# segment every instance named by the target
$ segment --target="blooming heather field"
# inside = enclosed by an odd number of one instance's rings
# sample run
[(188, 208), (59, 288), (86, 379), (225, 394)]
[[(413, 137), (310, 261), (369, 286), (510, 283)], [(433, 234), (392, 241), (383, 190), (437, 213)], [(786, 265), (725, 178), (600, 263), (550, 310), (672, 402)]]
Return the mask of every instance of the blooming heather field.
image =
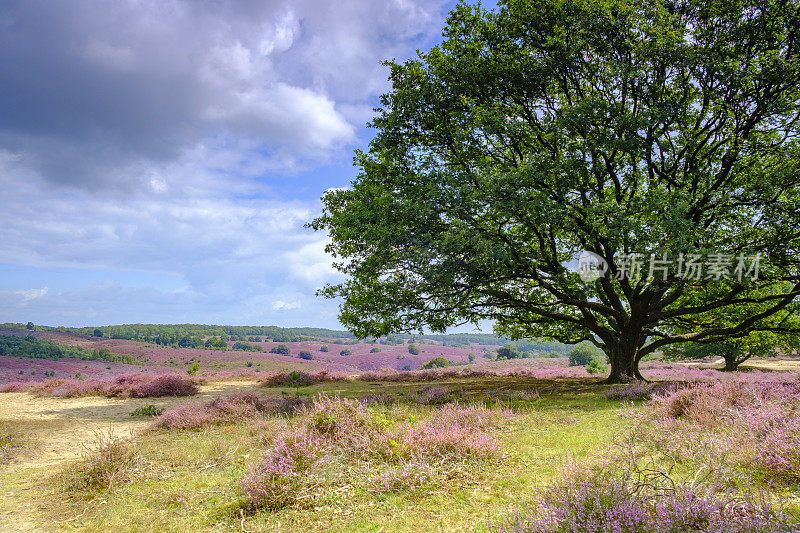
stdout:
[[(128, 341), (36, 332), (49, 340), (129, 354), (143, 364), (125, 365), (98, 361), (0, 358), (0, 531), (30, 530), (55, 531), (359, 531), (608, 532), (767, 532), (800, 531), (800, 363), (790, 358), (753, 361), (740, 372), (720, 372), (713, 361), (685, 364), (647, 361), (641, 371), (651, 382), (608, 386), (564, 358), (491, 361), (482, 357), (484, 347), (449, 348), (419, 343), (420, 355), (409, 354), (407, 345), (353, 345), (316, 342), (286, 343), (291, 354), (166, 348)], [(438, 355), (449, 359), (452, 367), (406, 371)], [(31, 486), (46, 504), (30, 505)], [(311, 361), (298, 358), (302, 349), (312, 353)], [(267, 351), (277, 343), (259, 343)]]
[[(0, 414), (1, 485), (7, 489), (0, 504), (0, 531), (22, 522), (45, 530), (111, 531), (362, 531), (607, 532), (748, 532), (797, 531), (800, 526), (800, 447), (800, 380), (797, 372), (727, 372), (650, 363), (646, 369), (677, 379), (617, 386), (602, 386), (597, 378), (581, 377), (555, 360), (536, 367), (500, 362), (416, 372), (365, 372), (356, 377), (342, 373), (312, 372), (265, 373), (260, 383), (242, 381), (220, 389), (201, 384), (185, 398), (143, 396), (148, 390), (181, 392), (191, 378), (139, 376), (101, 382), (113, 404), (85, 404), (84, 398), (34, 398), (23, 392), (3, 393)], [(24, 461), (59, 432), (67, 415), (72, 423), (106, 424), (109, 430), (140, 420), (132, 437), (100, 437), (80, 459), (52, 455), (46, 471)], [(31, 508), (24, 488), (33, 482), (46, 505)], [(38, 416), (36, 424), (5, 418), (17, 412)], [(37, 401), (47, 409), (36, 414)]]
[[(130, 355), (150, 372), (163, 372), (161, 367), (186, 368), (195, 362), (199, 363), (201, 371), (229, 370), (247, 366), (253, 370), (312, 369), (345, 372), (386, 369), (402, 370), (409, 369), (415, 370), (433, 357), (443, 356), (453, 364), (467, 364), (470, 352), (474, 355), (476, 361), (482, 361), (484, 350), (493, 351), (497, 346), (475, 346), (471, 348), (447, 347), (429, 344), (417, 344), (420, 350), (418, 355), (409, 354), (408, 345), (386, 345), (363, 343), (345, 345), (332, 342), (256, 342), (248, 343), (262, 347), (262, 352), (181, 348), (176, 348), (129, 340), (97, 338), (85, 335), (50, 331), (34, 331), (33, 336), (61, 344), (77, 346), (91, 350), (106, 348), (116, 354)], [(86, 365), (84, 369), (61, 365), (53, 367), (42, 361), (19, 361), (13, 370), (5, 370), (6, 365), (0, 366), (0, 383), (10, 380), (43, 380), (43, 374), (39, 369), (56, 371), (58, 375), (80, 372), (95, 377), (115, 375), (132, 371), (129, 365)], [(25, 336), (32, 333), (26, 330), (0, 329), (0, 335)], [(289, 355), (273, 354), (268, 351), (280, 344), (286, 344), (290, 350)], [(313, 356), (311, 360), (300, 359), (300, 351), (307, 351)], [(320, 351), (323, 345), (328, 346), (329, 352)], [(24, 371), (20, 378), (16, 377), (20, 369)], [(351, 355), (340, 355), (346, 349)], [(376, 347), (380, 352), (370, 353)], [(228, 342), (229, 349), (235, 342)]]

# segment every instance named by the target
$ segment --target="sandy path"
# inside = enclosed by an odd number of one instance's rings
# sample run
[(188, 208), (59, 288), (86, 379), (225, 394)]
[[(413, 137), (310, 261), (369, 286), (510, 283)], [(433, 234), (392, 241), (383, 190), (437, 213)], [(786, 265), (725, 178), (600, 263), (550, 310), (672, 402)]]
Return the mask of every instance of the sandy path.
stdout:
[(200, 394), (191, 398), (164, 398), (120, 399), (99, 397), (65, 398), (36, 397), (28, 393), (0, 393), (0, 426), (5, 426), (24, 436), (24, 447), (15, 453), (10, 463), (0, 467), (0, 531), (48, 531), (54, 529), (38, 522), (36, 516), (42, 507), (42, 495), (37, 489), (37, 480), (54, 470), (53, 466), (78, 458), (97, 445), (99, 436), (128, 437), (144, 429), (151, 423), (151, 419), (129, 416), (137, 408), (151, 404), (168, 409), (186, 401), (202, 401), (220, 394), (228, 394), (256, 387), (256, 382), (215, 382), (200, 388)]

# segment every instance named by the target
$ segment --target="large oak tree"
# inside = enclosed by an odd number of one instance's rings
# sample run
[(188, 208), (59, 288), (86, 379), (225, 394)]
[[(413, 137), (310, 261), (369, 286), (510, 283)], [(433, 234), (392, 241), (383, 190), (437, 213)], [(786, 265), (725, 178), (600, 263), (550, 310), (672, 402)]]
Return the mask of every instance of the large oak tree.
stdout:
[[(448, 19), (442, 44), (406, 63), (390, 62), (392, 88), (372, 124), (377, 132), (367, 151), (355, 154), (360, 171), (350, 189), (329, 191), (323, 198), (324, 213), (310, 225), (331, 235), (330, 251), (348, 280), (322, 290), (327, 297), (344, 297), (340, 317), (344, 324), (361, 336), (427, 329), (441, 331), (456, 324), (493, 320), (498, 332), (515, 338), (542, 337), (573, 343), (588, 339), (608, 354), (612, 381), (637, 378), (640, 358), (672, 343), (741, 337), (763, 328), (775, 329), (774, 314), (793, 315), (800, 290), (800, 152), (797, 139), (800, 104), (800, 3), (795, 0), (506, 0), (494, 11), (460, 4)], [(590, 251), (609, 265), (607, 274), (587, 283), (566, 266), (582, 250)], [(642, 277), (632, 276), (629, 257), (638, 252), (644, 260)], [(661, 267), (649, 276), (651, 253)], [(756, 254), (760, 257), (758, 277), (753, 269)]]

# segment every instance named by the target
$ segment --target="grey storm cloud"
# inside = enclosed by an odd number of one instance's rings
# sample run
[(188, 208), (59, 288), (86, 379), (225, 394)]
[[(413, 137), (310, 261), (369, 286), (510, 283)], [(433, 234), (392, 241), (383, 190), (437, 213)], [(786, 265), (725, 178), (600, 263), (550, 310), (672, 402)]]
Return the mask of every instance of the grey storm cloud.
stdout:
[[(344, 185), (324, 173), (330, 167), (344, 176), (350, 169), (352, 149), (365, 141), (364, 123), (369, 120), (378, 95), (388, 89), (384, 58), (406, 58), (438, 37), (447, 2), (440, 0), (235, 1), (141, 0), (5, 1), (0, 3), (0, 213), (0, 264), (27, 272), (26, 278), (0, 279), (0, 320), (61, 324), (157, 321), (336, 325), (335, 303), (315, 298), (315, 288), (339, 278), (324, 250), (327, 237), (303, 227), (320, 208), (312, 190)], [(314, 181), (305, 194), (281, 187), (295, 176)], [(75, 283), (60, 284), (49, 268), (71, 273)]]
[(201, 146), (236, 143), (280, 163), (272, 168), (291, 168), (298, 160), (319, 158), (354, 141), (370, 97), (385, 89), (386, 72), (379, 62), (424, 44), (440, 25), (443, 2), (400, 0), (379, 1), (367, 0), (273, 2), (269, 1), (82, 1), (60, 2), (25, 0), (0, 5), (0, 162), (6, 175), (28, 172), (50, 183), (90, 188), (108, 186), (128, 190), (151, 184), (151, 167), (163, 167)]

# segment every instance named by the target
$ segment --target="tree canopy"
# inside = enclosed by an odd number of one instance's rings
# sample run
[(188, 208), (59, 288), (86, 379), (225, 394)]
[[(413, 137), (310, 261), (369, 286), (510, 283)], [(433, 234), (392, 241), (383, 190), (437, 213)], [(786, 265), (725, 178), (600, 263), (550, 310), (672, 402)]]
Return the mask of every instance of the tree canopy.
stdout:
[[(493, 320), (497, 333), (513, 338), (543, 337), (571, 344), (588, 341), (603, 349), (611, 362), (610, 382), (639, 377), (638, 362), (646, 355), (674, 343), (742, 337), (759, 329), (786, 330), (770, 317), (794, 314), (799, 287), (800, 205), (798, 118), (800, 112), (799, 1), (618, 0), (505, 0), (493, 11), (461, 4), (450, 14), (440, 45), (406, 62), (389, 62), (392, 87), (371, 125), (377, 132), (367, 151), (355, 153), (359, 171), (350, 188), (325, 193), (323, 213), (310, 225), (331, 235), (329, 248), (347, 281), (324, 288), (323, 295), (343, 298), (340, 320), (359, 337), (400, 331), (443, 330), (456, 324)], [(598, 277), (583, 279), (567, 266), (582, 252), (590, 252), (602, 267)], [(727, 314), (737, 320), (708, 321)]]

